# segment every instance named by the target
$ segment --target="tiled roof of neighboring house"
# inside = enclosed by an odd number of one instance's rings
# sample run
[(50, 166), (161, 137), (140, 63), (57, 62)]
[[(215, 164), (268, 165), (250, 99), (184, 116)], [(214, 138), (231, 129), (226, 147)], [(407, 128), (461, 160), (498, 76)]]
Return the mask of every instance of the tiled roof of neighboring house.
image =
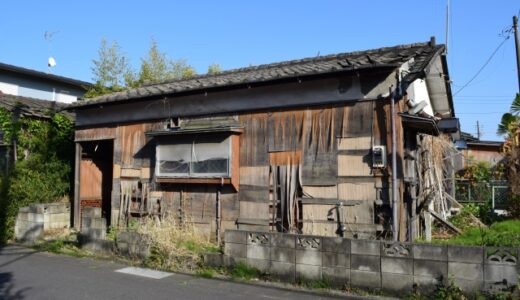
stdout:
[[(0, 107), (4, 108), (10, 111), (14, 111), (17, 107), (20, 111), (21, 115), (25, 116), (41, 118), (49, 118), (49, 112), (62, 110), (66, 105), (58, 102), (18, 96), (0, 93)], [(72, 117), (71, 113), (68, 115)]]
[(36, 77), (47, 80), (66, 84), (71, 85), (77, 87), (86, 91), (92, 86), (92, 83), (87, 82), (66, 77), (56, 75), (34, 70), (16, 66), (3, 63), (0, 63), (0, 72), (4, 71), (25, 75), (27, 76)]
[(177, 80), (144, 86), (120, 92), (104, 95), (84, 101), (79, 101), (70, 105), (70, 108), (135, 99), (145, 98), (226, 87), (243, 86), (249, 84), (270, 82), (292, 78), (298, 78), (343, 72), (381, 68), (395, 68), (413, 59), (408, 76), (412, 77), (423, 71), (433, 56), (444, 51), (444, 46), (431, 43), (416, 43), (418, 44), (403, 45), (356, 52), (345, 53), (301, 59), (237, 69), (222, 72), (215, 74), (205, 74), (186, 79)]

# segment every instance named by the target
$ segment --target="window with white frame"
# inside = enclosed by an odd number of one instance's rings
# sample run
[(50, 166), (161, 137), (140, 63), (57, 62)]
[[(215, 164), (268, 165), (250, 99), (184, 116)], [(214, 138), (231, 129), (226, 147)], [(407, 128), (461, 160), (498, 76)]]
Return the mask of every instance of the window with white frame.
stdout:
[(200, 134), (198, 135), (185, 135), (171, 136), (167, 138), (163, 138), (158, 141), (156, 149), (156, 175), (159, 177), (175, 177), (184, 178), (191, 177), (195, 178), (212, 177), (231, 177), (231, 136), (228, 134)]

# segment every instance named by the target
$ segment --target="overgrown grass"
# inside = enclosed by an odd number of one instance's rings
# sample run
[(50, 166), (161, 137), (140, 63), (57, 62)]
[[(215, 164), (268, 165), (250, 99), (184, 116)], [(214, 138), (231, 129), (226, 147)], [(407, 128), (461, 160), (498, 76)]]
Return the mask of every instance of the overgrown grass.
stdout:
[(145, 260), (145, 265), (153, 268), (174, 271), (195, 271), (202, 263), (202, 254), (210, 252), (218, 252), (219, 248), (214, 244), (209, 241), (209, 237), (200, 232), (190, 223), (178, 224), (173, 216), (167, 216), (160, 221), (150, 218), (135, 228), (136, 231), (148, 237), (151, 244), (151, 254), (149, 258)]
[(230, 270), (230, 274), (231, 278), (235, 279), (239, 279), (247, 281), (257, 278), (261, 275), (261, 272), (257, 269), (246, 264), (242, 262), (239, 262)]
[(434, 240), (433, 243), (444, 244), (476, 246), (495, 246), (518, 247), (520, 246), (520, 220), (509, 220), (500, 222), (492, 224), (489, 228), (477, 227), (473, 227), (468, 229), (461, 234), (453, 237), (447, 240)]

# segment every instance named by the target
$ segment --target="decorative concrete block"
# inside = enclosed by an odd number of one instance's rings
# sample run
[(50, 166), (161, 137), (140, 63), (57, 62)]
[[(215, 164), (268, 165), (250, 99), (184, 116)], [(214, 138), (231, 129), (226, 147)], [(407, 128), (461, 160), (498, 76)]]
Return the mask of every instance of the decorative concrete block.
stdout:
[(270, 247), (266, 247), (254, 244), (252, 245), (248, 245), (246, 246), (247, 252), (247, 256), (245, 256), (249, 259), (250, 258), (256, 259), (269, 260), (270, 258)]
[(283, 248), (287, 248), (294, 249), (296, 246), (296, 235), (279, 233), (272, 233), (271, 238), (271, 245), (272, 247)]
[(322, 270), (322, 279), (330, 284), (331, 284), (331, 286), (339, 288), (343, 288), (350, 285), (350, 269), (346, 268), (334, 267), (323, 267)]
[(414, 276), (421, 276), (435, 278), (447, 278), (448, 272), (448, 266), (447, 262), (427, 260), (414, 260)]
[(408, 243), (398, 242), (381, 242), (381, 256), (384, 257), (408, 258), (412, 258), (413, 256), (413, 251), (412, 244)]
[(226, 243), (224, 249), (224, 254), (231, 257), (236, 258), (246, 258), (247, 256), (247, 246), (244, 242), (244, 244)]
[(381, 270), (381, 263), (380, 258), (379, 256), (365, 255), (361, 255), (351, 254), (351, 263), (350, 265), (352, 270), (362, 271), (369, 272), (380, 272)]
[(483, 281), (484, 275), (484, 268), (483, 264), (468, 263), (452, 262), (448, 262), (448, 273), (450, 277), (452, 276), (455, 278), (478, 281)]
[(302, 264), (320, 266), (322, 265), (322, 252), (313, 250), (296, 250), (296, 263), (298, 264)]
[(386, 273), (382, 273), (382, 289), (384, 290), (402, 293), (410, 293), (413, 289), (413, 276), (409, 275)]
[(371, 255), (375, 255), (380, 256), (380, 241), (372, 240), (351, 240), (351, 254)]
[(371, 289), (380, 289), (381, 287), (381, 273), (377, 272), (371, 272), (359, 271), (351, 269), (351, 285), (354, 287), (366, 288)]
[(271, 234), (266, 232), (251, 232), (247, 234), (247, 244), (250, 245), (257, 245), (267, 247), (271, 246), (270, 245)]
[(274, 261), (290, 263), (295, 263), (296, 257), (296, 251), (295, 249), (283, 248), (279, 248), (271, 247), (271, 254), (270, 259)]
[(339, 267), (350, 268), (350, 255), (345, 253), (323, 252), (322, 253), (322, 265), (325, 267)]
[(491, 283), (495, 283), (500, 282), (507, 283), (508, 286), (513, 286), (518, 284), (518, 277), (519, 275), (516, 266), (510, 265), (499, 265), (501, 264), (494, 265), (490, 264), (486, 264), (484, 267), (484, 280), (486, 284)]
[(319, 251), (321, 250), (322, 242), (322, 238), (318, 236), (306, 236), (300, 235), (296, 237), (296, 247), (297, 249), (306, 250)]
[(394, 274), (413, 275), (413, 260), (408, 258), (392, 257), (381, 257), (381, 271), (385, 273)]
[(413, 250), (413, 255), (414, 259), (434, 260), (437, 261), (447, 261), (447, 245), (434, 245), (420, 244), (416, 244), (412, 246)]
[(300, 264), (296, 264), (296, 281), (305, 281), (320, 280), (322, 279), (321, 266), (309, 265)]
[(224, 236), (224, 242), (226, 243), (243, 244), (247, 244), (247, 232), (245, 231), (231, 230), (226, 230)]
[(271, 263), (270, 272), (272, 277), (288, 282), (295, 282), (295, 271), (296, 267), (294, 263), (288, 263), (272, 261)]
[(340, 253), (345, 253), (350, 254), (350, 240), (348, 239), (337, 237), (323, 237), (322, 240), (322, 251)]
[(484, 261), (484, 247), (456, 246), (448, 245), (448, 259), (450, 262), (471, 263), (482, 264)]

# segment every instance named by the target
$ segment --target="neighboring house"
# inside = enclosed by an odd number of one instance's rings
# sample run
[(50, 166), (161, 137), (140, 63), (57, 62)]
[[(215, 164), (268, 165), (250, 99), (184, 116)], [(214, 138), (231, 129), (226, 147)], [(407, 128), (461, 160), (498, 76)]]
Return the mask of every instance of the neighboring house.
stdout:
[[(18, 118), (22, 117), (42, 120), (46, 120), (50, 118), (50, 113), (62, 110), (65, 106), (65, 104), (52, 101), (31, 98), (4, 94), (0, 94), (0, 107), (14, 114), (14, 118)], [(5, 172), (8, 167), (7, 161), (8, 163), (14, 159), (12, 148), (16, 146), (10, 141), (5, 139), (4, 132), (0, 130), (0, 172)]]
[(502, 147), (504, 146), (504, 142), (498, 141), (490, 141), (480, 140), (470, 134), (462, 132), (461, 137), (461, 141), (458, 142), (457, 145), (462, 153), (464, 161), (461, 167), (466, 168), (471, 161), (484, 161), (489, 162), (490, 166), (493, 167), (495, 166), (503, 160), (505, 156)]
[(28, 69), (11, 65), (0, 63), (0, 93), (18, 96), (68, 103), (75, 102), (78, 98), (82, 97), (85, 93), (92, 85), (91, 83)]
[[(416, 139), (419, 133), (439, 135), (437, 120), (441, 118), (453, 119), (454, 112), (443, 45), (437, 45), (431, 42), (309, 58), (245, 68), (146, 86), (74, 103), (68, 108), (76, 112), (76, 181), (74, 205), (74, 225), (79, 228), (81, 208), (88, 206), (102, 207), (103, 217), (114, 226), (125, 224), (129, 219), (149, 215), (173, 215), (180, 222), (192, 222), (201, 230), (215, 237), (215, 233), (231, 228), (363, 237), (375, 237), (390, 230), (388, 223), (392, 218), (392, 209), (401, 211), (400, 235), (406, 237), (408, 215), (415, 215), (415, 208), (410, 205), (416, 179), (412, 153), (417, 151)], [(390, 100), (395, 93), (404, 99), (397, 102), (395, 119), (397, 196), (398, 206), (392, 204), (390, 194), (392, 167), (392, 118)], [(404, 103), (409, 99), (412, 110)]]

